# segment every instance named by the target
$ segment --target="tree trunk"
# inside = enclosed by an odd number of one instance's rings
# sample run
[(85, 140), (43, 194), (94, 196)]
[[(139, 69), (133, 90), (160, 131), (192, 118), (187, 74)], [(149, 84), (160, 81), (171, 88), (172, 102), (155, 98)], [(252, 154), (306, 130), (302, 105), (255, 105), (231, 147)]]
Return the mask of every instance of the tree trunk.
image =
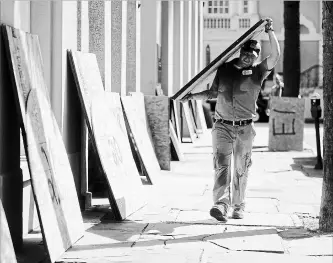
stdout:
[(300, 24), (299, 1), (284, 1), (284, 22), (285, 34), (284, 47), (283, 68), (284, 90), (283, 96), (290, 97), (298, 97), (299, 93), (300, 85)]
[(321, 231), (333, 231), (333, 132), (332, 134), (333, 126), (333, 50), (333, 2), (329, 1), (323, 1), (323, 22), (322, 20), (323, 27), (323, 91), (324, 113), (324, 136), (323, 141), (324, 153), (323, 164), (324, 172), (321, 203), (319, 225)]

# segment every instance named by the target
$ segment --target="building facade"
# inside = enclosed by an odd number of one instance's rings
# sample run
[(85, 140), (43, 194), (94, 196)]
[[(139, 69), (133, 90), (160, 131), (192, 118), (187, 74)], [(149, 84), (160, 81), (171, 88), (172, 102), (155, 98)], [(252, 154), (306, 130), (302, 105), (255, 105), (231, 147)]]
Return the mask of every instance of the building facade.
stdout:
[[(204, 59), (207, 63), (215, 58), (247, 30), (252, 26), (261, 18), (269, 17), (273, 19), (275, 32), (280, 44), (282, 55), (274, 71), (282, 73), (283, 69), (284, 33), (283, 14), (283, 1), (264, 1), (266, 0), (250, 1), (246, 0), (240, 1), (230, 0), (232, 1), (212, 1), (210, 0), (205, 2), (204, 13), (204, 44), (206, 51), (210, 51), (210, 60), (206, 52)], [(322, 40), (321, 23), (322, 1), (300, 1), (300, 29), (301, 33), (300, 37), (301, 43), (301, 73), (315, 65), (322, 65)], [(261, 57), (265, 57), (270, 53), (268, 37), (264, 34), (260, 34), (259, 39), (262, 45)]]

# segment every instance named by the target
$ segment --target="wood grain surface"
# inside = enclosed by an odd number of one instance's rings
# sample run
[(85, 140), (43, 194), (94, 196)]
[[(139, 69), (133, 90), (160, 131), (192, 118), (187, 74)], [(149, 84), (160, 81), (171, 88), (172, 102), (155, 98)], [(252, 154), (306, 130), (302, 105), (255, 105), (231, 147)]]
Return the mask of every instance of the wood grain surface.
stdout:
[(0, 201), (0, 250), (0, 263), (17, 263), (16, 257), (9, 229), (8, 224), (6, 217), (5, 212), (2, 205), (1, 198)]
[(151, 131), (152, 139), (156, 155), (161, 169), (164, 170), (170, 170), (171, 158), (170, 140), (169, 127), (169, 117), (170, 113), (169, 111), (170, 107), (169, 98), (165, 96), (144, 96), (145, 108), (149, 127)]
[(84, 234), (84, 227), (72, 173), (63, 140), (51, 109), (46, 83), (43, 74), (43, 66), (38, 37), (14, 28), (4, 25), (2, 29), (5, 37), (5, 43), (12, 73), (14, 92), (16, 99), (16, 103), (21, 122), (22, 134), (30, 172), (33, 192), (47, 253), (51, 262), (56, 260)]
[[(143, 194), (143, 188), (140, 177), (133, 158), (130, 147), (124, 121), (121, 110), (119, 111), (120, 101), (119, 95), (106, 92), (96, 92), (92, 94), (91, 109), (92, 127), (96, 142), (97, 149), (100, 160), (113, 194), (118, 209), (123, 219), (124, 219), (145, 205)], [(117, 104), (112, 106), (112, 103)]]
[(120, 98), (115, 94), (105, 92), (99, 70), (95, 54), (70, 51), (69, 55), (83, 112), (84, 112), (88, 130), (97, 159), (97, 164), (102, 172), (108, 184), (109, 192), (109, 201), (116, 220), (123, 220), (145, 204), (144, 199), (139, 197), (142, 195), (142, 185), (130, 148), (125, 125), (124, 117), (122, 113)]
[(232, 55), (236, 53), (247, 40), (254, 38), (264, 31), (264, 28), (267, 22), (263, 19), (261, 19), (253, 26), (247, 31), (231, 45), (215, 59), (195, 76), (182, 88), (171, 98), (174, 99), (181, 99), (187, 94), (193, 91), (194, 92), (196, 91), (196, 87), (217, 70), (217, 68), (228, 60)]
[(83, 222), (80, 209), (72, 173), (65, 147), (57, 124), (48, 102), (45, 97), (39, 89), (32, 89), (29, 94), (27, 103), (26, 126), (28, 158), (30, 166), (30, 170), (36, 203), (39, 211), (45, 242), (50, 257), (51, 263), (57, 259), (80, 238), (83, 236), (84, 232)]
[(130, 133), (132, 134), (134, 142), (139, 153), (137, 153), (142, 161), (148, 177), (148, 178), (152, 184), (158, 177), (160, 173), (160, 167), (155, 153), (154, 148), (147, 129), (147, 119), (145, 111), (144, 100), (144, 96), (133, 95), (131, 96), (122, 96), (121, 99), (126, 120), (128, 121), (128, 125), (130, 129)]

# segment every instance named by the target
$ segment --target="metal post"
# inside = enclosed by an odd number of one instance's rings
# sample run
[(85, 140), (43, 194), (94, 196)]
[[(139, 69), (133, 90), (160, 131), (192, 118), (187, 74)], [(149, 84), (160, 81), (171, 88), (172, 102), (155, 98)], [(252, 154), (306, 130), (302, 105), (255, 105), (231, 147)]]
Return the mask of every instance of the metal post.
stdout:
[(321, 154), (320, 137), (319, 122), (319, 117), (315, 118), (315, 123), (316, 137), (317, 153), (317, 162), (315, 166), (315, 170), (316, 169), (320, 170), (323, 169), (322, 157)]

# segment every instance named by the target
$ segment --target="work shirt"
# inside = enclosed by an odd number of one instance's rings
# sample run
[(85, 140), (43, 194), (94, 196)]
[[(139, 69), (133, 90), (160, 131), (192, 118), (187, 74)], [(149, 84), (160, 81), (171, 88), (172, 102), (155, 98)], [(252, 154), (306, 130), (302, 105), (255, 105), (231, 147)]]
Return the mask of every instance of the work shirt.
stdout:
[(267, 65), (267, 58), (259, 63), (247, 68), (238, 69), (234, 65), (237, 60), (237, 58), (229, 62), (222, 64), (218, 69), (210, 90), (218, 91), (217, 102), (215, 110), (215, 119), (234, 120), (245, 120), (254, 118), (256, 114), (256, 102), (263, 82), (270, 72)]

